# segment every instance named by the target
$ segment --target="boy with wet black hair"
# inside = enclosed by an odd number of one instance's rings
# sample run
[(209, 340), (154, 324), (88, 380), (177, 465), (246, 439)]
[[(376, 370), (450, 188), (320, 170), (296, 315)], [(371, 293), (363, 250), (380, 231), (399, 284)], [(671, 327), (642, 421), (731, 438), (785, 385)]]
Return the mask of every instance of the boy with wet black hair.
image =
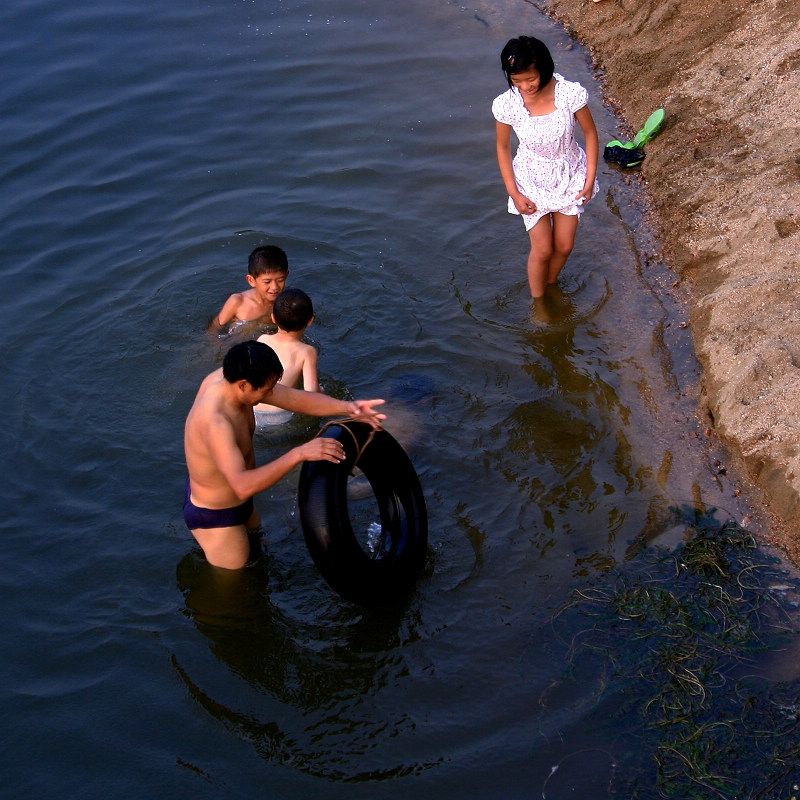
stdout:
[[(287, 288), (276, 298), (272, 313), (272, 318), (278, 329), (276, 333), (262, 335), (257, 340), (270, 346), (278, 356), (283, 367), (283, 374), (279, 382), (283, 385), (296, 388), (302, 378), (303, 388), (307, 391), (319, 391), (317, 366), (318, 362), (318, 354), (313, 346), (302, 341), (306, 329), (312, 324), (314, 317), (312, 301), (306, 293), (296, 288)], [(292, 413), (268, 404), (259, 404), (253, 408), (257, 427), (262, 427), (284, 423), (291, 417)]]
[(229, 324), (258, 321), (265, 318), (269, 321), (275, 300), (284, 288), (289, 272), (287, 255), (281, 248), (274, 245), (256, 247), (251, 253), (248, 260), (248, 272), (246, 279), (251, 288), (241, 293), (235, 293), (230, 296), (210, 325), (210, 330), (218, 332)]

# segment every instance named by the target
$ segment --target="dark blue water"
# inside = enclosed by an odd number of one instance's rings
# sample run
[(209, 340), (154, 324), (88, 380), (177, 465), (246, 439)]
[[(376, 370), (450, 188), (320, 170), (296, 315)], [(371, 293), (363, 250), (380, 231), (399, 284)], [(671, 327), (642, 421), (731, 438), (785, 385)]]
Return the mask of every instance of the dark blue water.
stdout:
[[(2, 402), (3, 542), (2, 775), (8, 797), (295, 797), (366, 798), (606, 797), (635, 779), (655, 786), (656, 771), (635, 713), (616, 720), (601, 702), (614, 676), (568, 662), (552, 617), (573, 591), (636, 559), (643, 546), (675, 546), (689, 530), (670, 507), (716, 508), (715, 519), (740, 519), (748, 513), (704, 438), (696, 400), (697, 371), (679, 303), (670, 300), (668, 272), (641, 255), (651, 245), (631, 190), (617, 169), (601, 168), (601, 194), (587, 212), (563, 280), (564, 313), (547, 323), (531, 317), (524, 268), (528, 240), (518, 219), (509, 217), (495, 161), (491, 99), (505, 89), (496, 56), (506, 39), (523, 31), (548, 40), (559, 71), (589, 87), (602, 142), (618, 136), (613, 116), (603, 107), (585, 54), (528, 3), (393, 2), (269, 0), (193, 2), (9, 0), (0, 8), (2, 231)], [(321, 580), (304, 546), (296, 509), (296, 474), (256, 499), (267, 527), (266, 558), (236, 575), (208, 569), (182, 522), (182, 424), (197, 387), (231, 343), (205, 334), (207, 324), (229, 294), (243, 288), (247, 253), (264, 242), (278, 244), (290, 255), (291, 283), (313, 296), (322, 382), (340, 395), (389, 397), (390, 428), (405, 443), (424, 485), (430, 518), (430, 554), (416, 593), (401, 609), (365, 612), (336, 597)], [(314, 423), (301, 419), (256, 444), (261, 461), (313, 435)]]

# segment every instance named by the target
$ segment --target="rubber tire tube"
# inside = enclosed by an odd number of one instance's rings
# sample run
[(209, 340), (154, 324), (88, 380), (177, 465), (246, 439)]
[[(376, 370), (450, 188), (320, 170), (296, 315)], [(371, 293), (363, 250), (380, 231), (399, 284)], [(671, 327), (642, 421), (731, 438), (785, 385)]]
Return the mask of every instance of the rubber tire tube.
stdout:
[[(366, 422), (347, 422), (330, 426), (320, 434), (340, 441), (345, 451), (345, 459), (337, 464), (326, 461), (304, 462), (299, 481), (298, 501), (305, 542), (316, 566), (329, 586), (346, 600), (362, 606), (381, 606), (395, 603), (406, 595), (416, 582), (425, 562), (428, 536), (426, 504), (419, 480), (412, 463), (400, 444), (385, 430), (374, 431)], [(380, 514), (383, 542), (380, 554), (368, 555), (356, 539), (350, 519), (347, 498), (347, 482), (356, 464), (372, 487)]]

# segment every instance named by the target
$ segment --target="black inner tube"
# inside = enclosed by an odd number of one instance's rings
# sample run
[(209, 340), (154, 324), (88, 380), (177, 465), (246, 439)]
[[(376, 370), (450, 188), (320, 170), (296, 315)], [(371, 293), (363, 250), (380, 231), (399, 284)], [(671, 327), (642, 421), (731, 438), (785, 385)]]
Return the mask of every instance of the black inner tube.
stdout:
[[(339, 464), (323, 461), (304, 463), (301, 471), (298, 497), (301, 520), (306, 544), (319, 571), (330, 586), (345, 599), (362, 606), (389, 605), (403, 598), (415, 583), (423, 567), (427, 550), (427, 512), (421, 487), (412, 463), (399, 443), (385, 430), (374, 431), (366, 423), (349, 421), (330, 425), (320, 435), (338, 439), (345, 448), (345, 459)], [(350, 492), (351, 497), (362, 495), (362, 500), (348, 500), (348, 482), (361, 482), (358, 492)], [(364, 492), (364, 479), (372, 491)]]

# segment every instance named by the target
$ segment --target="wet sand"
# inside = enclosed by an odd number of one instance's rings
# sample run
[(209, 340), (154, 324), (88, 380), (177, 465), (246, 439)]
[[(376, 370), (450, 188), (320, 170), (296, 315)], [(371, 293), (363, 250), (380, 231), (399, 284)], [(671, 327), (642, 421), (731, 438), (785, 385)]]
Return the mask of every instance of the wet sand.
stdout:
[(703, 368), (702, 405), (710, 436), (719, 438), (767, 503), (774, 520), (769, 537), (800, 565), (800, 282), (800, 149), (795, 138), (800, 109), (800, 4), (795, 0), (756, 0), (749, 2), (702, 0), (546, 0), (532, 4), (562, 22), (591, 52), (608, 101), (617, 109), (631, 139), (654, 109), (665, 108), (664, 131), (645, 147), (647, 157), (641, 166), (627, 171), (642, 187), (665, 258), (680, 278), (671, 290), (686, 301), (696, 351)]

